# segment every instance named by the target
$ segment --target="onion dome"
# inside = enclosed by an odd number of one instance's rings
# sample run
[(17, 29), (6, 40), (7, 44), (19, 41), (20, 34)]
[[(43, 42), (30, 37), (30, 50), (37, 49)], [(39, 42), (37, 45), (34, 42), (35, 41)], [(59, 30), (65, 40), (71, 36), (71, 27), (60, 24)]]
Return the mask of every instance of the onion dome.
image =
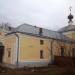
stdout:
[(73, 16), (70, 12), (70, 15), (68, 17), (69, 21), (72, 21), (73, 17)]
[(69, 21), (68, 23), (69, 25), (62, 28), (58, 30), (58, 32), (62, 32), (60, 33), (71, 31), (75, 31), (75, 25), (73, 25), (73, 21), (71, 20), (75, 17), (71, 14), (71, 6), (70, 8), (70, 13), (68, 17)]

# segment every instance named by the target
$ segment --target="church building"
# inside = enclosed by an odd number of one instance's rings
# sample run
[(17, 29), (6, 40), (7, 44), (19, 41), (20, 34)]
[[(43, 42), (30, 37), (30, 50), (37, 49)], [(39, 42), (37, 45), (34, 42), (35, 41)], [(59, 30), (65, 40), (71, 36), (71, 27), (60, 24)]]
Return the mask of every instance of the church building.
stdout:
[(12, 27), (7, 25), (8, 24), (2, 25), (0, 27), (0, 63), (5, 64), (8, 66), (13, 67), (25, 67), (23, 66), (32, 67), (36, 67), (47, 66), (48, 64), (52, 64), (54, 60), (54, 57), (57, 56), (74, 57), (75, 57), (75, 25), (73, 25), (73, 20), (72, 22), (73, 16), (70, 12), (70, 15), (68, 17), (69, 21), (69, 25), (58, 30), (59, 31), (54, 31), (38, 27), (27, 24), (23, 24), (15, 28)]

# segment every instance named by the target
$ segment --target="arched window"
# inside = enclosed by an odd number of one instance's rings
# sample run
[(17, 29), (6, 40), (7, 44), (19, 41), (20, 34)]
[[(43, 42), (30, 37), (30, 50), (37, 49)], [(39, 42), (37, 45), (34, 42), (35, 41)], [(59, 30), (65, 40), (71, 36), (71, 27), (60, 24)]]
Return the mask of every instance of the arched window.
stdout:
[(64, 56), (64, 47), (61, 47), (61, 56)]
[(75, 57), (75, 48), (72, 48), (72, 56)]

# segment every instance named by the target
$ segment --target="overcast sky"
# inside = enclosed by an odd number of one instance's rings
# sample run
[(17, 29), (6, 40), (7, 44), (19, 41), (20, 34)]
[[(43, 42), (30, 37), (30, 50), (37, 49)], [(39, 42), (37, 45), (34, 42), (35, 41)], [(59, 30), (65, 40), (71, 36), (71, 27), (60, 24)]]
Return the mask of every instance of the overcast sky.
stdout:
[[(69, 14), (69, 7), (71, 4), (72, 8), (72, 14), (75, 15), (75, 0), (0, 0), (0, 23), (5, 22), (7, 22), (11, 23), (12, 26), (16, 26), (20, 25), (24, 23), (26, 23), (36, 26), (34, 25), (41, 27), (53, 30), (57, 30), (62, 27), (68, 25), (68, 21), (67, 17)], [(75, 22), (75, 19), (74, 20)]]

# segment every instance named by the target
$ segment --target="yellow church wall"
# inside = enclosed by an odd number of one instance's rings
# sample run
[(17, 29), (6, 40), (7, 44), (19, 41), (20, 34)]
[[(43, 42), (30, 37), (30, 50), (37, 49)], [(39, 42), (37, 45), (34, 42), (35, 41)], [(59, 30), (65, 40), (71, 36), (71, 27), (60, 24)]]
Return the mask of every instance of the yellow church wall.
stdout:
[[(40, 58), (40, 50), (43, 50), (43, 59), (42, 60), (47, 60), (48, 62), (50, 58), (50, 54), (49, 47), (50, 49), (49, 44), (49, 39), (40, 38), (38, 37), (30, 36), (23, 34), (25, 35), (21, 34), (20, 34), (19, 38), (20, 36), (20, 50), (19, 48), (20, 52), (19, 55), (20, 53), (19, 61), (22, 61), (20, 62), (25, 61), (31, 60), (32, 61), (37, 61), (41, 60)], [(40, 40), (43, 40), (44, 42), (44, 44), (42, 45), (40, 45)]]
[(75, 48), (75, 44), (73, 44), (62, 42), (58, 40), (59, 41), (55, 40), (54, 41), (52, 47), (53, 48), (52, 51), (54, 56), (61, 56), (61, 47), (65, 48), (64, 49), (64, 56), (72, 56), (72, 48)]
[[(51, 59), (51, 41), (54, 39), (47, 39), (41, 38), (37, 37), (39, 38), (35, 37), (34, 37), (26, 35), (20, 35), (20, 59), (21, 61), (30, 60), (40, 60), (40, 50), (44, 50), (44, 59), (49, 59), (49, 55), (50, 57)], [(71, 53), (70, 52), (70, 56), (72, 52), (71, 52), (70, 48), (70, 44), (62, 42), (58, 40), (59, 41), (55, 40), (54, 41), (52, 45), (52, 49), (53, 55), (61, 56), (61, 47), (64, 47), (64, 56), (69, 56), (69, 50)], [(41, 39), (44, 40), (44, 45), (40, 45), (40, 41)], [(47, 54), (48, 54), (48, 55), (47, 56)]]
[(54, 40), (52, 47), (53, 49), (52, 48), (53, 52), (53, 55), (60, 56), (61, 54), (60, 55), (61, 51), (60, 49), (61, 47), (62, 45), (63, 47), (63, 43), (62, 43), (58, 40)]
[[(63, 34), (68, 37), (74, 40), (75, 40), (75, 31), (67, 31), (69, 32), (64, 32)], [(75, 44), (70, 44), (69, 48), (70, 50), (69, 49), (68, 54), (70, 54), (71, 57), (73, 53), (72, 54), (72, 49), (75, 48)]]
[[(54, 39), (48, 39), (42, 38), (31, 36), (20, 34), (20, 55), (19, 59), (22, 63), (22, 61), (35, 60), (41, 60), (40, 57), (40, 50), (43, 50), (44, 51), (44, 55), (42, 56), (44, 56), (43, 60), (49, 60), (50, 59), (51, 61), (51, 41)], [(53, 56), (55, 55), (57, 56), (61, 56), (61, 47), (65, 48), (64, 49), (64, 56), (72, 56), (72, 49), (75, 45), (73, 46), (72, 44), (59, 41), (60, 40), (54, 40), (52, 46), (52, 50), (53, 54), (52, 52)], [(44, 44), (42, 45), (40, 45), (40, 40), (44, 40)]]
[(75, 40), (75, 31), (67, 31), (69, 32), (64, 32), (63, 34), (70, 38)]
[(58, 56), (60, 56), (60, 45), (61, 47), (60, 41), (54, 40), (52, 47), (52, 49), (53, 55)]
[(6, 63), (10, 64), (14, 64), (16, 62), (14, 62), (16, 57), (15, 53), (16, 49), (16, 36), (14, 35), (8, 35), (10, 36), (6, 36), (3, 40), (3, 42), (5, 47), (4, 54), (3, 62)]
[[(18, 33), (19, 37), (19, 62), (30, 61), (38, 61), (42, 60), (49, 61), (51, 60), (51, 42), (53, 42), (52, 45), (52, 52), (53, 56), (61, 56), (61, 47), (65, 48), (64, 49), (64, 56), (72, 56), (72, 48), (75, 48), (75, 44), (71, 44), (63, 42), (62, 42), (59, 40), (50, 39), (37, 37), (36, 36), (32, 36)], [(16, 61), (17, 54), (16, 53), (16, 46), (17, 42), (16, 44), (17, 38), (16, 40), (17, 37), (13, 34), (11, 35), (6, 36), (3, 40), (3, 43), (5, 47), (5, 52), (3, 53), (5, 53), (4, 57), (3, 62), (10, 64), (14, 64)], [(40, 50), (43, 50), (43, 57), (41, 60), (40, 55)], [(41, 45), (40, 42), (40, 40), (43, 40), (44, 42), (45, 43)], [(11, 54), (9, 58), (8, 55), (8, 51), (10, 51), (10, 55)]]
[(73, 52), (72, 51), (73, 47), (75, 50), (75, 44), (71, 44), (70, 47), (71, 48), (70, 52), (70, 56), (72, 56)]
[(65, 43), (64, 47), (65, 45), (65, 56), (71, 56), (71, 52), (72, 54), (71, 49), (71, 44)]

